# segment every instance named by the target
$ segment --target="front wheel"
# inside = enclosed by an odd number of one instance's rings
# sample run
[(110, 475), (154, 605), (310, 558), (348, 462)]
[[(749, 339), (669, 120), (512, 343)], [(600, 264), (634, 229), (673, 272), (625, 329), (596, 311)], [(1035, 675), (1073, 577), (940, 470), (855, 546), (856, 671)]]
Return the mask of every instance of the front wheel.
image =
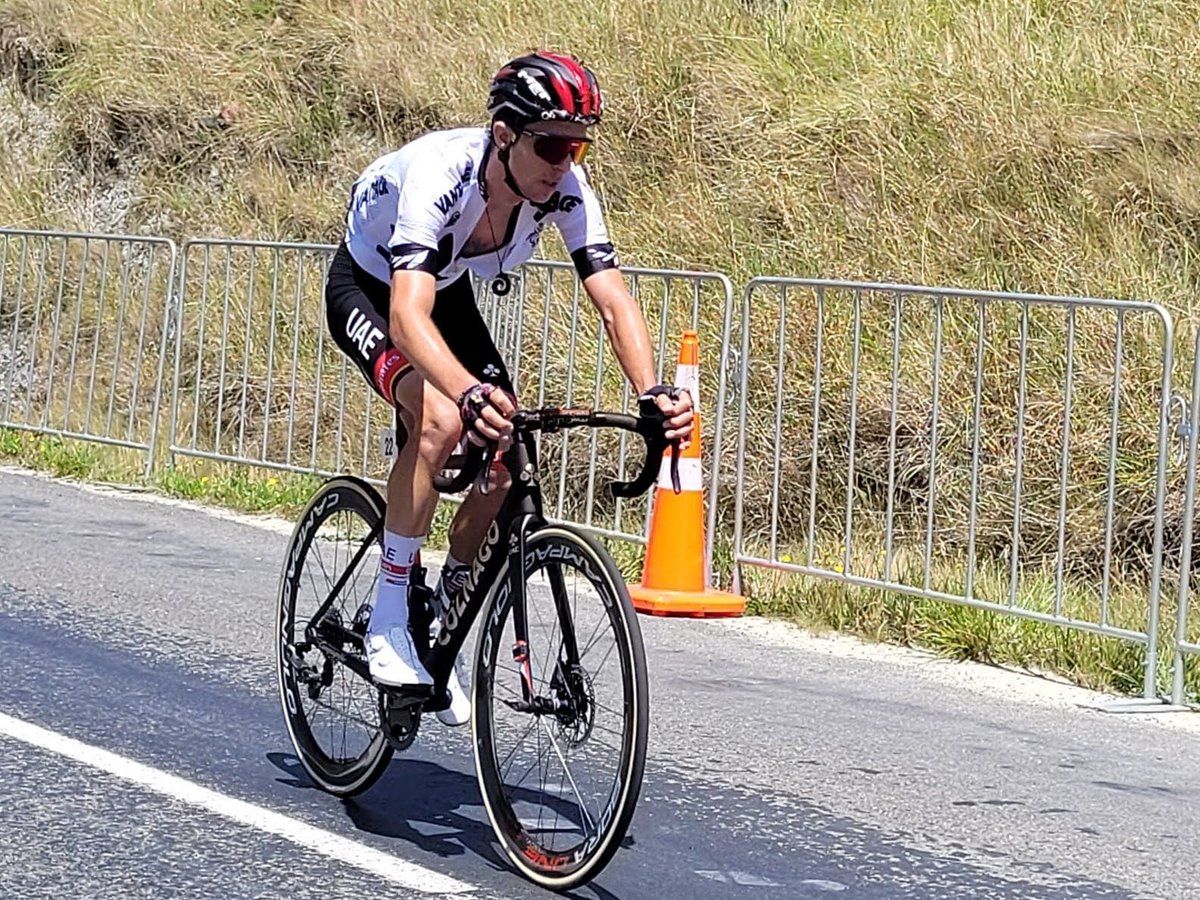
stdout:
[(549, 525), (526, 539), (523, 573), (528, 634), (520, 635), (514, 621), (514, 582), (507, 565), (494, 586), (485, 612), (477, 653), (474, 686), (473, 723), (478, 778), (488, 816), (507, 856), (525, 876), (544, 887), (563, 891), (587, 882), (602, 870), (618, 848), (632, 819), (643, 777), (648, 727), (648, 690), (644, 650), (639, 626), (624, 583), (610, 557), (595, 541), (568, 528)]

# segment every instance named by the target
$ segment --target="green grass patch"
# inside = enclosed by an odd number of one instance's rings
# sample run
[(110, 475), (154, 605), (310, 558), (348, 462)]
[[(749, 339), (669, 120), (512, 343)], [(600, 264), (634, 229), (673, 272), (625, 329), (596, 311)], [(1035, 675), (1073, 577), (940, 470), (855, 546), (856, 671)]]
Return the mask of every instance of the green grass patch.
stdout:
[[(835, 579), (840, 564), (827, 555), (817, 563), (831, 573), (830, 579), (771, 570), (746, 569), (749, 612), (790, 620), (817, 633), (832, 631), (853, 634), (868, 640), (922, 648), (949, 659), (1017, 667), (1036, 673), (1051, 673), (1096, 690), (1139, 696), (1144, 686), (1145, 646), (1136, 642), (1006, 612), (1008, 572), (992, 565), (978, 570), (974, 596), (991, 600), (999, 609), (929, 599), (882, 589), (857, 587)], [(1114, 585), (1107, 607), (1109, 625), (1134, 631), (1146, 628), (1149, 587), (1135, 580)], [(1054, 571), (1023, 571), (1013, 610), (1046, 616), (1055, 613), (1056, 579)], [(1101, 621), (1095, 580), (1066, 577), (1059, 614), (1083, 622)], [(1160, 695), (1170, 693), (1169, 673), (1175, 620), (1174, 597), (1168, 577), (1164, 582), (1160, 621), (1160, 654), (1156, 682)], [(953, 596), (965, 594), (965, 559), (944, 556), (933, 561), (930, 589)], [(895, 581), (920, 587), (922, 573), (915, 565), (900, 566)], [(1186, 682), (1190, 697), (1200, 703), (1200, 679), (1189, 669)]]
[(269, 513), (286, 517), (298, 515), (323, 479), (311, 476), (232, 467), (213, 467), (212, 472), (203, 474), (178, 468), (164, 470), (154, 476), (153, 483), (166, 494), (188, 500), (220, 506), (248, 513)]
[(173, 468), (159, 467), (148, 480), (144, 477), (144, 458), (139, 454), (109, 446), (14, 429), (0, 429), (0, 460), (65, 478), (146, 486), (170, 496), (247, 513), (268, 513), (284, 516), (298, 515), (322, 480), (313, 476), (274, 472), (269, 470), (188, 460)]
[(119, 472), (123, 462), (120, 451), (106, 452), (97, 445), (49, 434), (40, 434), (9, 429), (0, 429), (0, 458), (62, 477), (80, 480), (108, 480)]

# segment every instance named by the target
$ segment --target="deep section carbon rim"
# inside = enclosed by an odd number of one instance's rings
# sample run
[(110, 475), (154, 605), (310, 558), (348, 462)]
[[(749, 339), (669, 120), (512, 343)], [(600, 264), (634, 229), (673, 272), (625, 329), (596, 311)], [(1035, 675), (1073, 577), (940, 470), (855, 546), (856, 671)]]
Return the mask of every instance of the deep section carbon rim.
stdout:
[[(382, 518), (383, 504), (374, 489), (357, 479), (337, 478), (325, 483), (302, 513), (289, 545), (281, 578), (277, 624), (277, 671), (285, 720), (297, 754), (310, 777), (324, 790), (344, 796), (364, 791), (382, 774), (393, 754), (381, 728), (378, 690), (304, 637), (306, 627), (365, 543), (367, 547), (326, 616), (345, 628), (363, 630), (374, 589), (379, 557), (379, 540), (367, 542), (372, 528)], [(342, 649), (357, 652), (350, 644)]]
[[(505, 571), (485, 615), (477, 656), (475, 687), (475, 736), (478, 774), (489, 816), (508, 856), (533, 881), (560, 890), (583, 883), (599, 872), (615, 852), (628, 826), (640, 791), (645, 756), (648, 692), (640, 631), (624, 585), (607, 555), (591, 540), (565, 528), (549, 527), (531, 536), (526, 543), (525, 569), (528, 647), (518, 645), (512, 613), (512, 588)], [(532, 684), (533, 702), (525, 702), (521, 681)]]

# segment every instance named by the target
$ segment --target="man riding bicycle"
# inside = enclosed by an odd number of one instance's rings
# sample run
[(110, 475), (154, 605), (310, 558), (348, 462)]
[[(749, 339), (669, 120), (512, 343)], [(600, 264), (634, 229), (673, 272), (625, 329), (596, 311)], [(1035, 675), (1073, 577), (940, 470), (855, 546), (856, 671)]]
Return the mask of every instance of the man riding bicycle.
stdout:
[[(557, 226), (587, 294), (599, 312), (621, 367), (639, 396), (652, 396), (666, 415), (666, 438), (686, 441), (692, 427), (691, 397), (657, 381), (649, 333), (637, 303), (625, 286), (597, 199), (580, 164), (601, 116), (602, 98), (594, 73), (571, 57), (538, 51), (511, 61), (497, 72), (491, 84), (488, 107), (490, 127), (433, 131), (374, 161), (354, 183), (347, 212), (345, 236), (332, 261), (326, 284), (327, 321), (335, 340), (385, 400), (397, 407), (397, 437), (406, 434), (387, 480), (384, 543), (376, 594), (365, 641), (371, 677), (393, 686), (433, 685), (408, 632), (409, 574), (431, 524), (439, 497), (432, 483), (466, 431), (469, 441), (509, 443), (516, 398), (508, 371), (475, 304), (469, 272), (490, 283), (499, 296), (511, 289), (508, 273), (531, 258), (546, 224)], [(441, 615), (466, 577), (468, 565), (498, 511), (507, 487), (493, 468), (489, 492), (471, 491), (451, 523), (449, 552), (435, 595)], [(470, 720), (470, 707), (458, 665), (448, 683), (451, 705), (436, 714), (443, 723), (460, 726)]]

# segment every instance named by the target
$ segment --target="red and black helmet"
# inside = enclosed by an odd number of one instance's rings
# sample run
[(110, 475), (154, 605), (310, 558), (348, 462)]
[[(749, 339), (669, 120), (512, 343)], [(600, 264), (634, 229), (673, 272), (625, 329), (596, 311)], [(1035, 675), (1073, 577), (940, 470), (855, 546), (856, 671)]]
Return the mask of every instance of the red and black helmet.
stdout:
[(498, 118), (520, 125), (531, 121), (552, 120), (575, 122), (590, 126), (600, 122), (602, 107), (602, 95), (594, 73), (572, 57), (538, 51), (511, 61), (501, 68), (492, 80), (487, 110), (493, 119)]

